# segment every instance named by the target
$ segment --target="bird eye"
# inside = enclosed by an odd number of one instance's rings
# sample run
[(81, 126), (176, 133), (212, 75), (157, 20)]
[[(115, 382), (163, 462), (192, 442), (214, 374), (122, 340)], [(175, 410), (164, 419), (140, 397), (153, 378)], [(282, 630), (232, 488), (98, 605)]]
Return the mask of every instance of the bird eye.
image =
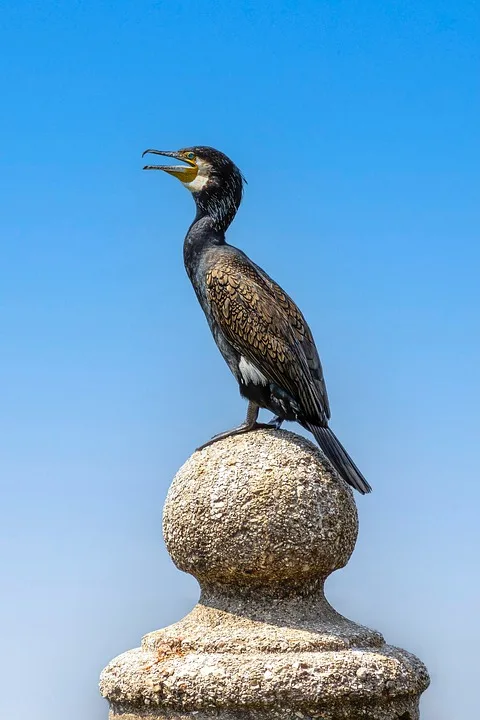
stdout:
[(190, 160), (193, 160), (195, 157), (195, 153), (193, 152), (189, 152), (186, 154), (186, 158)]

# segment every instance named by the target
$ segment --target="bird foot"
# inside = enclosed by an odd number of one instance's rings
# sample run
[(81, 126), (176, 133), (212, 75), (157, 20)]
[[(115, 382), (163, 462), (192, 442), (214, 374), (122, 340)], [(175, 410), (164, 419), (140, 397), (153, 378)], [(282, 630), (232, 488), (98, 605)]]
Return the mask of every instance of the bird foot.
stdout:
[(267, 427), (271, 429), (279, 430), (280, 429), (282, 425), (284, 420), (279, 416), (275, 416), (273, 419), (268, 422)]
[(277, 425), (272, 421), (268, 423), (259, 423), (255, 422), (253, 425), (244, 423), (230, 430), (218, 434), (214, 436), (208, 441), (197, 448), (197, 451), (201, 450), (213, 444), (218, 441), (228, 437), (246, 433), (254, 430), (263, 429), (278, 429)]

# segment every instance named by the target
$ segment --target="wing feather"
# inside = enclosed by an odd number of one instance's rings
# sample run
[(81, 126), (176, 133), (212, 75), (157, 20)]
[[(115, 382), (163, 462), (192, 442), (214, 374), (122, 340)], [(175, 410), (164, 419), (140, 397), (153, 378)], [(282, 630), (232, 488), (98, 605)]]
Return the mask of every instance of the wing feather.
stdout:
[(328, 396), (321, 363), (311, 331), (302, 313), (294, 302), (275, 281), (270, 278), (261, 268), (255, 266), (259, 273), (268, 285), (277, 303), (282, 307), (290, 321), (294, 333), (303, 350), (314, 382), (321, 400), (323, 411), (328, 420), (330, 417), (330, 409)]
[(329, 416), (328, 402), (319, 359), (311, 334), (299, 310), (290, 298), (267, 276), (245, 256), (241, 252), (220, 254), (207, 272), (206, 277), (207, 295), (213, 314), (223, 333), (239, 354), (247, 358), (271, 381), (287, 392), (300, 403), (306, 417), (315, 422), (324, 424)]

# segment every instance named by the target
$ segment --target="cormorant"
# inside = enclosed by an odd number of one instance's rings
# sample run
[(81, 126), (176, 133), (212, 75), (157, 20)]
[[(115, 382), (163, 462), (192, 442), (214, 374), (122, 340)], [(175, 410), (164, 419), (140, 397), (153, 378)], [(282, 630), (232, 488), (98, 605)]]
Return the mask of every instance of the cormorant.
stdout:
[[(183, 163), (178, 165), (146, 165), (145, 170), (162, 170), (179, 179), (192, 194), (196, 204), (196, 214), (184, 240), (184, 260), (186, 269), (217, 345), (239, 385), (241, 395), (248, 400), (246, 420), (238, 427), (215, 436), (206, 445), (216, 440), (262, 427), (280, 427), (284, 420), (297, 421), (314, 435), (320, 447), (340, 476), (362, 494), (371, 492), (370, 486), (329, 427), (330, 408), (320, 360), (311, 332), (302, 314), (293, 301), (269, 276), (240, 250), (226, 243), (225, 234), (241, 203), (244, 179), (240, 171), (226, 155), (210, 147), (198, 146), (172, 152), (149, 149), (144, 152), (172, 158)], [(267, 426), (257, 423), (259, 408), (266, 408), (276, 416)]]

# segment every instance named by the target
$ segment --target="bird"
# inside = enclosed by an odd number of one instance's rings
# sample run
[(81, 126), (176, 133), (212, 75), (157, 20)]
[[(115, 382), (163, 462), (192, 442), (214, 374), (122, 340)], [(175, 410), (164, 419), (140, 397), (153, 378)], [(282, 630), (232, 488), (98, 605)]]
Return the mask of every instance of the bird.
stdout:
[[(295, 421), (312, 434), (335, 470), (347, 483), (362, 494), (369, 493), (372, 488), (329, 426), (330, 408), (322, 367), (311, 331), (302, 313), (288, 294), (241, 250), (226, 242), (226, 232), (237, 212), (242, 201), (245, 179), (233, 161), (220, 151), (208, 146), (192, 146), (177, 151), (145, 150), (142, 157), (149, 154), (170, 158), (176, 164), (160, 165), (145, 165), (144, 170), (160, 170), (178, 179), (192, 193), (197, 211), (185, 237), (183, 251), (185, 268), (219, 350), (238, 383), (240, 393), (248, 402), (245, 420), (239, 426), (216, 435), (198, 449), (203, 448), (220, 439), (265, 427), (279, 429), (284, 421)], [(260, 408), (270, 410), (275, 417), (267, 424), (257, 422)]]

